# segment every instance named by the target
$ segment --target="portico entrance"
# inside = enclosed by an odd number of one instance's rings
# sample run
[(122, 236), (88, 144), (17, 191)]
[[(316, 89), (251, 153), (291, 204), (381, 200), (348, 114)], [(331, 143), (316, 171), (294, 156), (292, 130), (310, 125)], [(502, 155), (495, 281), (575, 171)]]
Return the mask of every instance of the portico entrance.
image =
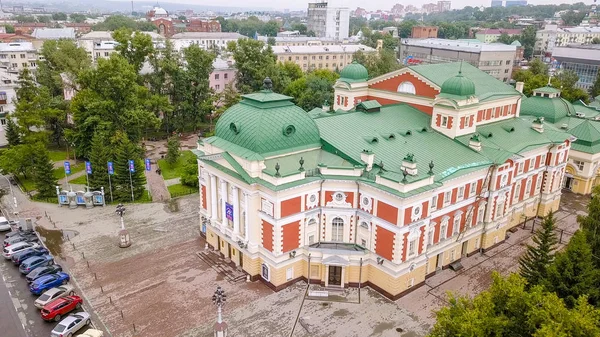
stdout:
[(340, 266), (329, 266), (328, 285), (341, 286), (342, 278), (342, 267)]
[(343, 288), (345, 281), (345, 270), (349, 263), (347, 259), (341, 258), (343, 257), (333, 255), (323, 259), (323, 263), (326, 267), (325, 282), (325, 287), (339, 287)]

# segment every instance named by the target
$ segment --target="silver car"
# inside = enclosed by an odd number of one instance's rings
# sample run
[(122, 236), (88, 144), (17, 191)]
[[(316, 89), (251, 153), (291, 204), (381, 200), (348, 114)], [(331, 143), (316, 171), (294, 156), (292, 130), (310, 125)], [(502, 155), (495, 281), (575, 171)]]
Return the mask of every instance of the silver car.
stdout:
[(91, 324), (90, 316), (87, 312), (83, 311), (68, 316), (58, 323), (54, 328), (51, 333), (51, 337), (69, 337), (73, 336), (76, 332), (85, 326)]

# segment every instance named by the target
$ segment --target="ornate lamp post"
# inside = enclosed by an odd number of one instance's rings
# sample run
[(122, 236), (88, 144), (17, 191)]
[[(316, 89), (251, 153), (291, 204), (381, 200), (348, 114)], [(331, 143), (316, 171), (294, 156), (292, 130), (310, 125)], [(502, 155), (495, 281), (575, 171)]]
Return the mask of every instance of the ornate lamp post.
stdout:
[(128, 248), (131, 244), (130, 237), (128, 231), (125, 229), (123, 215), (124, 214), (126, 209), (122, 204), (118, 204), (116, 209), (116, 213), (120, 216), (121, 229), (119, 232), (119, 247), (124, 248)]
[(226, 301), (226, 294), (219, 285), (212, 298), (213, 303), (217, 306), (217, 310), (218, 314), (217, 321), (214, 325), (214, 337), (227, 337), (227, 325), (222, 319), (222, 307)]

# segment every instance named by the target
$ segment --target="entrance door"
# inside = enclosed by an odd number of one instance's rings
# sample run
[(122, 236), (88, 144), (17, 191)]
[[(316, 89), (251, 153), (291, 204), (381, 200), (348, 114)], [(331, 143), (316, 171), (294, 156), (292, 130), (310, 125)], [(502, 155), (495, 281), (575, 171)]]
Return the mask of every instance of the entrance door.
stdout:
[(439, 253), (437, 256), (436, 266), (436, 270), (440, 270), (442, 269), (443, 261), (443, 253)]
[(572, 188), (573, 181), (573, 177), (571, 177), (565, 176), (563, 188), (565, 188), (571, 190)]
[(230, 259), (231, 259), (232, 253), (232, 248), (230, 244), (228, 242), (227, 247), (228, 245), (227, 253), (228, 251), (228, 256), (226, 256)]
[(217, 246), (216, 248), (219, 252), (221, 249), (221, 240), (219, 236), (217, 236)]
[(466, 257), (468, 252), (467, 253), (468, 247), (468, 241), (465, 241), (464, 243), (463, 241), (461, 255), (462, 257)]
[(338, 266), (329, 266), (329, 274), (328, 285), (330, 285), (341, 286), (342, 278), (342, 267)]
[(243, 255), (241, 251), (238, 251), (239, 255), (239, 266), (243, 268)]

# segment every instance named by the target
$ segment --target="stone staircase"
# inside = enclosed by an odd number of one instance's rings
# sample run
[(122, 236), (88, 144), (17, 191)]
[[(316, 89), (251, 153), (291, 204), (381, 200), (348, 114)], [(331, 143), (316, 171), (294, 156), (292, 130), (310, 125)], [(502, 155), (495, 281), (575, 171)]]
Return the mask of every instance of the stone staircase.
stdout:
[(217, 253), (211, 250), (203, 250), (205, 251), (198, 252), (197, 255), (200, 259), (221, 275), (230, 283), (235, 283), (247, 280), (246, 279), (246, 273), (243, 272), (240, 267), (233, 266), (229, 259), (226, 259), (222, 257)]

